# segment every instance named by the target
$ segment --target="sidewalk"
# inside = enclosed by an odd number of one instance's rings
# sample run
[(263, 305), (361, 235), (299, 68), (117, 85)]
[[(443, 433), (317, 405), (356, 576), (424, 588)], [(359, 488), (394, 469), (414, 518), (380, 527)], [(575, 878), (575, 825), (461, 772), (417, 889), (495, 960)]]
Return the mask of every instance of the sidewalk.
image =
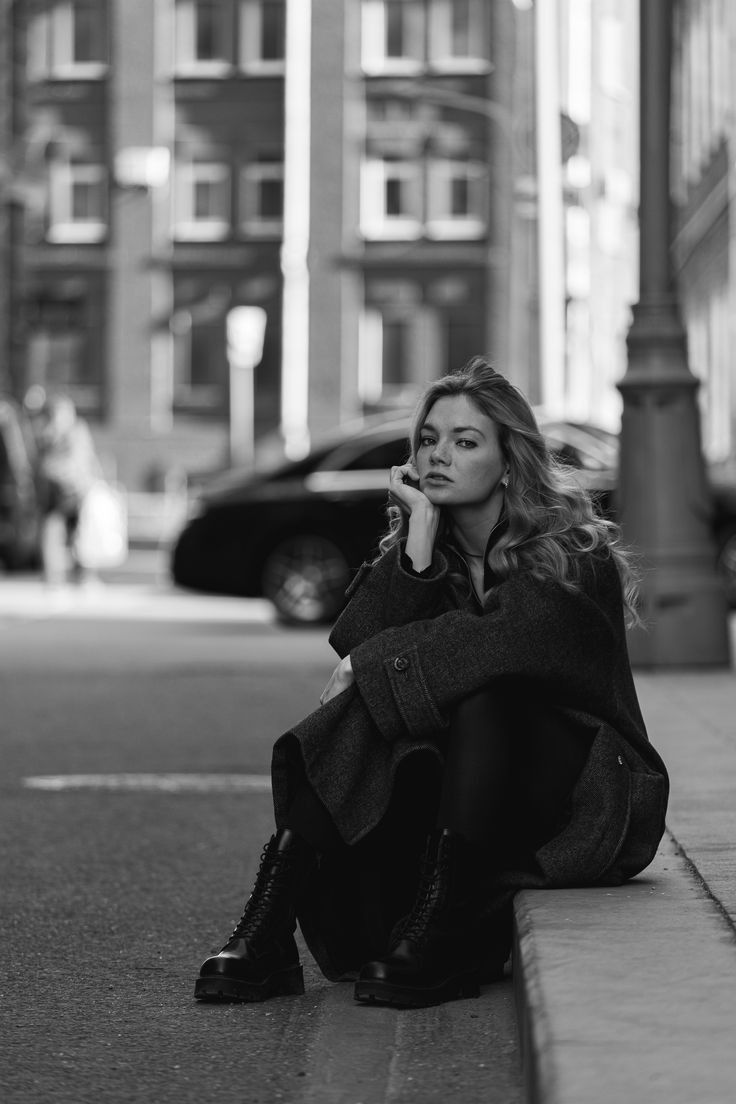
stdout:
[(667, 763), (672, 783), (667, 835), (652, 866), (624, 888), (520, 893), (516, 900), (517, 949), (515, 983), (528, 1101), (540, 1104), (728, 1104), (736, 1098), (736, 677), (732, 672), (637, 674), (638, 691), (651, 738)]

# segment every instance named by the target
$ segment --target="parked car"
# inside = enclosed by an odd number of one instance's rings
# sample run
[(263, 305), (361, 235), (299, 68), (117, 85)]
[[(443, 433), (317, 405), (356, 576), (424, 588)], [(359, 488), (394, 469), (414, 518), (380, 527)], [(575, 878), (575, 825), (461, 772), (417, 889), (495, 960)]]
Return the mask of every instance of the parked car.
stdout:
[(38, 559), (39, 524), (35, 488), (33, 461), (35, 446), (31, 430), (23, 412), (12, 399), (0, 397), (0, 562), (5, 570), (14, 570), (35, 565)]
[[(283, 620), (296, 623), (329, 622), (339, 611), (344, 601), (344, 591), (357, 567), (376, 550), (377, 541), (386, 527), (387, 473), (390, 466), (404, 462), (408, 454), (409, 414), (399, 414), (393, 419), (370, 419), (348, 426), (317, 444), (306, 458), (253, 473), (234, 470), (209, 482), (201, 491), (173, 548), (170, 571), (176, 584), (199, 591), (269, 598)], [(554, 453), (573, 468), (604, 514), (614, 517), (618, 459), (618, 436), (594, 425), (549, 419), (538, 413), (539, 425)], [(719, 568), (725, 582), (730, 603), (736, 609), (736, 473), (727, 467), (712, 466), (710, 472), (713, 529)]]
[[(305, 459), (255, 473), (230, 472), (204, 486), (172, 550), (171, 573), (176, 584), (196, 590), (270, 599), (284, 621), (307, 623), (329, 620), (340, 611), (347, 586), (355, 570), (375, 549), (386, 524), (388, 468), (406, 461), (408, 454), (409, 415), (402, 415), (390, 420), (364, 420), (319, 443)], [(616, 476), (616, 447), (581, 427), (550, 422), (544, 429), (552, 449), (577, 470), (581, 482), (597, 497), (602, 511), (610, 510)]]

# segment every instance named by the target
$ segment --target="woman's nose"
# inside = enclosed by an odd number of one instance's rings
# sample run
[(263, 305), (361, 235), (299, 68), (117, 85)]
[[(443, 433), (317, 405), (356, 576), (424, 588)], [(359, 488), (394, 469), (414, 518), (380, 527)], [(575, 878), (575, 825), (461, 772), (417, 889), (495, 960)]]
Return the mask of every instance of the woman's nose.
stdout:
[(434, 463), (447, 464), (447, 449), (442, 443), (437, 442), (432, 450), (430, 459)]

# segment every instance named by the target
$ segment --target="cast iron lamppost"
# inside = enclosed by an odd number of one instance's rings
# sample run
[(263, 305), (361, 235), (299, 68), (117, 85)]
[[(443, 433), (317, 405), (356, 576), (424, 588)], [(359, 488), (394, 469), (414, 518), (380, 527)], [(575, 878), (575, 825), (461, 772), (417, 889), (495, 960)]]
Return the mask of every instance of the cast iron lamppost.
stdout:
[(632, 630), (628, 643), (634, 665), (661, 667), (728, 664), (729, 650), (725, 593), (716, 574), (715, 555), (709, 524), (710, 502), (701, 445), (699, 412), (696, 397), (698, 382), (688, 367), (685, 332), (680, 318), (670, 256), (669, 148), (672, 11), (670, 0), (640, 0), (640, 174), (640, 293), (628, 339), (629, 367), (618, 386), (623, 398), (620, 486), (620, 518), (625, 539), (640, 553), (643, 569), (641, 614), (646, 628)]

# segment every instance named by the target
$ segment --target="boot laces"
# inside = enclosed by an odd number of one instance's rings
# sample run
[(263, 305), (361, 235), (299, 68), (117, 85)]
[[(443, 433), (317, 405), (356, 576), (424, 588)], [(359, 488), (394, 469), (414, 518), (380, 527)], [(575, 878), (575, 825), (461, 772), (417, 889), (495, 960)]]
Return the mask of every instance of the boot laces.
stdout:
[(230, 939), (243, 938), (252, 941), (263, 935), (266, 929), (273, 931), (274, 925), (274, 911), (288, 901), (293, 859), (287, 852), (272, 851), (267, 844), (261, 856), (259, 869), (253, 890), (246, 903), (243, 914), (233, 930)]
[(444, 906), (447, 897), (449, 865), (446, 855), (439, 856), (425, 857), (422, 862), (419, 886), (411, 913), (398, 924), (395, 930), (394, 943), (404, 939), (420, 945), (429, 933), (430, 926)]

